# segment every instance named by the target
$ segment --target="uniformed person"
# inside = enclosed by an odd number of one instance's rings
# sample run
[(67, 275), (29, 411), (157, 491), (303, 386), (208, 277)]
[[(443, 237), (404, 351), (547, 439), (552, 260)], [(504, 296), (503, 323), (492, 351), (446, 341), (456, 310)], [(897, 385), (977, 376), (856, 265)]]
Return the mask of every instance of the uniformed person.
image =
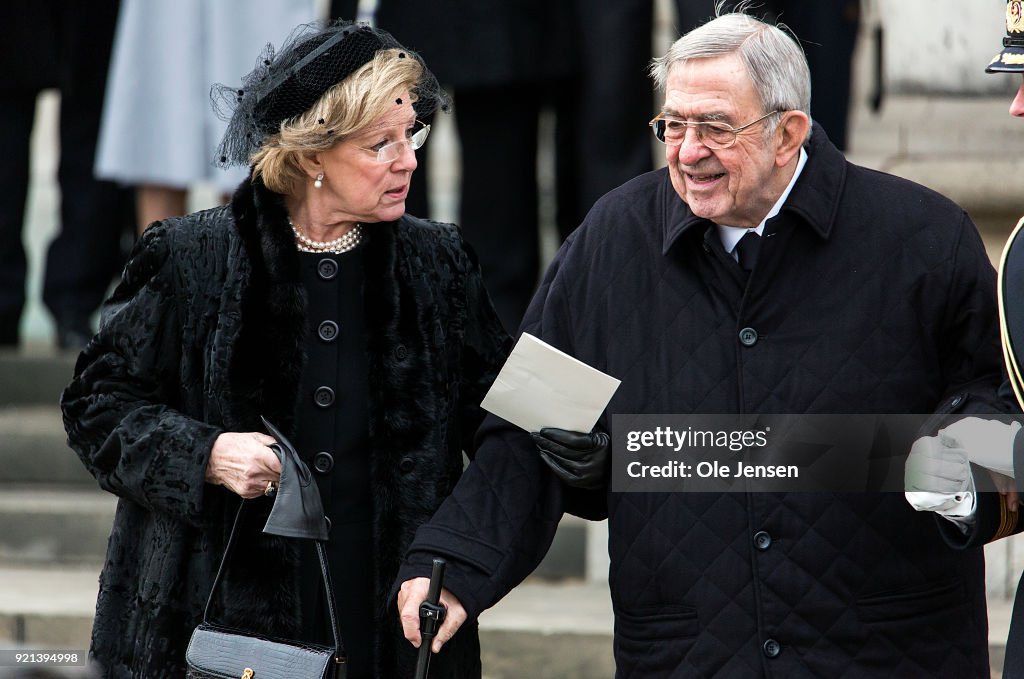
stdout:
[[(916, 442), (908, 463), (908, 501), (917, 509), (934, 511), (944, 517), (938, 524), (950, 543), (959, 548), (974, 548), (1024, 530), (1018, 490), (1024, 477), (1024, 437), (1020, 421), (983, 419), (969, 416), (941, 430), (937, 436), (924, 438)], [(1006, 398), (1024, 408), (1024, 380), (1021, 369), (1024, 364), (1024, 242), (1022, 217), (1006, 242), (1000, 263), (998, 288), (1000, 323), (1004, 357), (1009, 378), (1002, 391)], [(1003, 48), (988, 64), (985, 72), (1019, 74), (1022, 80), (1008, 112), (1015, 117), (1024, 117), (1024, 1), (1008, 0), (1006, 10), (1006, 34), (1002, 42)], [(1024, 679), (1024, 582), (1023, 578), (1018, 585), (1008, 636), (1002, 678), (1007, 679)], [(1000, 493), (975, 493), (975, 481), (987, 481), (971, 463), (987, 468)], [(910, 468), (928, 473), (931, 485), (926, 493), (912, 486)], [(939, 483), (947, 483), (945, 488), (935, 487)]]

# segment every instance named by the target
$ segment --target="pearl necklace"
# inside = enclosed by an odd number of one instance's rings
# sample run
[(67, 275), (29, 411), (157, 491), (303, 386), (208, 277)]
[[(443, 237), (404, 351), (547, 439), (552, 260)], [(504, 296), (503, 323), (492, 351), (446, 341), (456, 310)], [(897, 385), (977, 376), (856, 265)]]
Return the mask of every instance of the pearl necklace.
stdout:
[(341, 254), (352, 250), (361, 243), (363, 234), (362, 225), (358, 223), (351, 229), (339, 238), (329, 241), (317, 241), (304, 236), (292, 222), (289, 217), (288, 222), (296, 239), (296, 246), (299, 252), (329, 254)]

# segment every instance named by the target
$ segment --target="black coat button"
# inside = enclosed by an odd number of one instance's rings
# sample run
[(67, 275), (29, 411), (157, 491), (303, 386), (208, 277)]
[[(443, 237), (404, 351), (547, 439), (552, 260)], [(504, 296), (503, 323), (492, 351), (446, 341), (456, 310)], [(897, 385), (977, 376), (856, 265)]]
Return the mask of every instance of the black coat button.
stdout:
[(324, 280), (332, 280), (337, 276), (338, 270), (338, 266), (335, 260), (328, 258), (324, 258), (318, 261), (317, 271), (320, 278)]
[(330, 532), (332, 528), (332, 523), (331, 518), (325, 515), (325, 520), (328, 534)]
[(769, 549), (772, 543), (772, 538), (768, 532), (764, 531), (758, 531), (754, 536), (754, 544), (757, 549), (761, 551), (765, 551)]
[(412, 471), (416, 465), (415, 461), (411, 458), (407, 457), (402, 459), (399, 465), (400, 471), (403, 473), (408, 473)]
[(775, 658), (781, 653), (781, 644), (777, 641), (773, 639), (767, 639), (763, 645), (763, 651), (766, 656), (770, 658)]
[(322, 386), (314, 390), (313, 398), (316, 405), (322, 408), (328, 408), (334, 403), (335, 397), (334, 391), (330, 387)]
[(313, 463), (316, 471), (322, 474), (325, 474), (329, 472), (333, 469), (334, 463), (333, 457), (328, 452), (320, 452), (315, 455)]
[(406, 359), (408, 352), (404, 345), (399, 344), (394, 351), (394, 355), (397, 360), (402, 361)]
[(745, 346), (750, 347), (757, 343), (758, 339), (758, 333), (753, 328), (745, 327), (739, 333), (739, 338), (741, 343)]
[(338, 324), (333, 321), (328, 320), (322, 322), (318, 327), (318, 337), (325, 342), (332, 342), (338, 337)]

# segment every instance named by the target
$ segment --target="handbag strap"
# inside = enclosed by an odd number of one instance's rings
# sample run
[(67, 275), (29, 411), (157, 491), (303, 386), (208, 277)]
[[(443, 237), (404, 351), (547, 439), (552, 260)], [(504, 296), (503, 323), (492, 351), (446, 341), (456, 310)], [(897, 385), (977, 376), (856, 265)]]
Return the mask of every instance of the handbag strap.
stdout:
[[(340, 662), (340, 658), (344, 655), (344, 648), (339, 631), (329, 568), (325, 550), (322, 541), (314, 540), (319, 562), (327, 606), (327, 611), (330, 623), (334, 644), (334, 657), (336, 663)], [(247, 501), (242, 499), (235, 517), (228, 540), (204, 609), (203, 622), (209, 625), (210, 613), (216, 592), (221, 582), (238, 530), (241, 515)]]

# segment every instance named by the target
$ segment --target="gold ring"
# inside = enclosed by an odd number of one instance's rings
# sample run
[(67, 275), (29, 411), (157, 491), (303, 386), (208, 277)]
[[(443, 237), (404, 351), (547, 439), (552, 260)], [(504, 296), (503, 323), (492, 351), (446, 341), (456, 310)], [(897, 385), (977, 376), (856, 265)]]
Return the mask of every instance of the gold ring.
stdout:
[(270, 496), (275, 492), (277, 487), (274, 481), (269, 480), (263, 494), (266, 496)]

